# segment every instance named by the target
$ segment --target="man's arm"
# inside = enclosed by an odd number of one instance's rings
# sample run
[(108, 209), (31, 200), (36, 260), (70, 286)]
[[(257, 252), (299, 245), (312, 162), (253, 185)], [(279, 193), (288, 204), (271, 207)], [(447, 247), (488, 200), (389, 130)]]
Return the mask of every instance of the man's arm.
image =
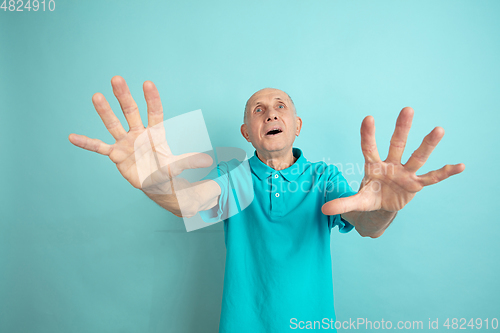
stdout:
[[(142, 190), (146, 195), (160, 206), (170, 212), (179, 217), (191, 217), (197, 214), (198, 212), (210, 209), (217, 205), (221, 192), (220, 186), (214, 180), (206, 180), (190, 184), (186, 182), (190, 186), (180, 191), (180, 184), (174, 184), (174, 190), (175, 194), (156, 194)], [(176, 182), (178, 179), (174, 179)]]
[(447, 165), (438, 170), (432, 171), (417, 177), (416, 172), (423, 166), (432, 152), (444, 135), (444, 130), (439, 127), (434, 128), (424, 139), (419, 147), (404, 165), (400, 164), (413, 116), (413, 110), (408, 107), (402, 110), (398, 117), (395, 130), (391, 139), (388, 157), (383, 162), (379, 156), (375, 139), (375, 129), (373, 117), (369, 116), (364, 119), (361, 128), (361, 145), (363, 154), (365, 158), (365, 174), (359, 192), (353, 196), (336, 199), (325, 203), (322, 208), (323, 214), (332, 215), (340, 214), (343, 218), (355, 226), (360, 235), (375, 238), (383, 234), (396, 215), (423, 187), (435, 184), (451, 176), (462, 172), (465, 168), (465, 164)]

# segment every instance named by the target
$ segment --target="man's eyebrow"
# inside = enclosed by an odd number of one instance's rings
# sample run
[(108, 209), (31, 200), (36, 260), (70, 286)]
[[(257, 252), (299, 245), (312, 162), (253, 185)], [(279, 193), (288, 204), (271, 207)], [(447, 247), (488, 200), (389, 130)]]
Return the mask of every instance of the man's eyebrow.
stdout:
[[(248, 106), (252, 106), (252, 108), (256, 107), (257, 106), (262, 105), (262, 101), (258, 101), (253, 103), (252, 103)], [(276, 99), (282, 101), (284, 104), (285, 102), (285, 101), (279, 97), (275, 97), (272, 99)]]
[[(254, 105), (256, 106), (262, 104), (262, 102), (260, 101), (258, 101), (253, 104)], [(284, 102), (284, 100), (279, 97), (277, 97), (273, 98)]]

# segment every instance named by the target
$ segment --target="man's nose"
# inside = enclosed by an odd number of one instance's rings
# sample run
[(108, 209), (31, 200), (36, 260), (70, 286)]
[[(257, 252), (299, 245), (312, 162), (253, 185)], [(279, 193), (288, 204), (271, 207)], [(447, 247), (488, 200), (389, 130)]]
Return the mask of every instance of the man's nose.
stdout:
[(269, 122), (275, 121), (279, 119), (278, 118), (275, 110), (270, 110), (268, 114), (266, 119), (266, 123)]

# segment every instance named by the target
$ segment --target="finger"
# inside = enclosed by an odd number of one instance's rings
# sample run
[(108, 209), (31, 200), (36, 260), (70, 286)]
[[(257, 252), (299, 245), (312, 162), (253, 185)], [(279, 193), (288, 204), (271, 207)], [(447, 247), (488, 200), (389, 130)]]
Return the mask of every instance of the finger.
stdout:
[(414, 113), (413, 109), (409, 107), (404, 107), (401, 111), (397, 119), (396, 124), (395, 130), (391, 139), (390, 144), (389, 152), (386, 161), (387, 162), (395, 164), (400, 164), (403, 153), (406, 145), (407, 139), (408, 134), (410, 130)]
[(163, 122), (163, 109), (159, 93), (154, 83), (150, 81), (146, 81), (143, 85), (144, 94), (147, 105), (148, 121), (148, 127), (152, 127), (162, 122)]
[(130, 130), (144, 129), (138, 108), (130, 93), (129, 89), (124, 79), (120, 76), (114, 76), (111, 81), (114, 93), (119, 102), (128, 124)]
[(103, 122), (110, 133), (117, 141), (124, 137), (127, 133), (114, 113), (111, 108), (109, 104), (103, 95), (99, 93), (95, 93), (92, 98), (92, 101), (95, 108)]
[(352, 211), (361, 211), (363, 210), (361, 206), (360, 197), (358, 193), (356, 195), (344, 198), (335, 199), (326, 203), (322, 207), (322, 213), (326, 215), (334, 215), (346, 213)]
[(447, 165), (438, 170), (432, 171), (418, 177), (420, 180), (423, 186), (433, 185), (453, 175), (460, 173), (465, 170), (465, 165), (462, 163), (454, 165)]
[(426, 136), (425, 136), (421, 144), (417, 150), (415, 150), (407, 162), (404, 166), (406, 170), (411, 172), (415, 172), (423, 166), (432, 152), (440, 141), (444, 135), (444, 129), (441, 127), (436, 127)]
[(179, 155), (177, 160), (169, 164), (168, 167), (170, 168), (171, 176), (175, 177), (180, 174), (183, 170), (188, 169), (205, 168), (210, 166), (213, 164), (213, 160), (210, 155), (203, 153), (187, 153), (185, 154)]
[(375, 137), (375, 129), (374, 120), (372, 116), (368, 116), (364, 118), (361, 127), (361, 144), (362, 152), (364, 156), (367, 163), (372, 163), (379, 162), (380, 158), (378, 152)]
[(465, 167), (466, 166), (462, 163), (458, 164), (452, 165), (446, 165), (440, 169), (432, 171), (418, 177), (420, 180), (423, 186), (433, 185), (446, 179), (451, 176), (455, 175), (464, 171)]
[(75, 134), (70, 134), (68, 138), (71, 143), (79, 147), (87, 150), (96, 152), (100, 154), (108, 156), (112, 150), (112, 146), (105, 143), (98, 139), (92, 139), (87, 137), (87, 136)]

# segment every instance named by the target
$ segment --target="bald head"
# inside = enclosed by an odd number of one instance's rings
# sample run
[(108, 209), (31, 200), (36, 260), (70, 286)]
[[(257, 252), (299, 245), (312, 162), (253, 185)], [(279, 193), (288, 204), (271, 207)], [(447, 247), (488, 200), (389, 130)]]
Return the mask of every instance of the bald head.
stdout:
[(285, 92), (281, 90), (273, 88), (263, 88), (252, 95), (247, 101), (245, 106), (244, 115), (244, 124), (247, 120), (247, 115), (249, 108), (253, 109), (253, 107), (259, 105), (261, 99), (267, 97), (271, 95), (275, 96), (275, 99), (285, 99), (286, 103), (290, 105), (293, 109), (296, 116), (296, 110), (293, 101), (289, 95)]

